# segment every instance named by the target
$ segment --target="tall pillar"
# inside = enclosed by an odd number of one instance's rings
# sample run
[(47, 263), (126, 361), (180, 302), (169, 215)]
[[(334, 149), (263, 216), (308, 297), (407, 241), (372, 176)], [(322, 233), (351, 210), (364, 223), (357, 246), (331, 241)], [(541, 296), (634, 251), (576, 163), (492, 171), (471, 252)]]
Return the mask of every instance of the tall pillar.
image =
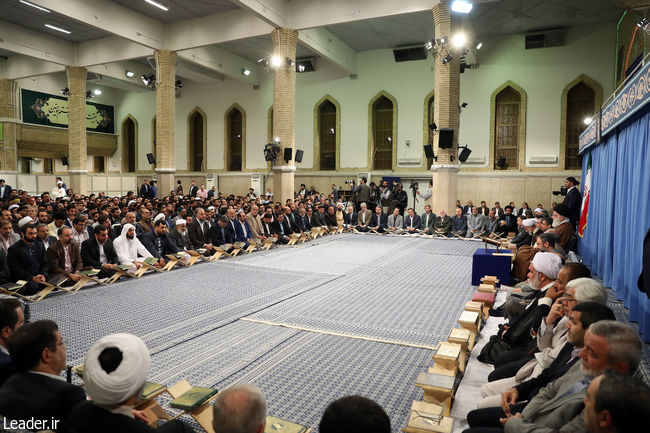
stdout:
[[(460, 50), (452, 48), (448, 41), (449, 53), (453, 55), (453, 60), (443, 66), (441, 59), (447, 54), (447, 50), (436, 50), (434, 54), (434, 89), (435, 93), (434, 104), (434, 121), (439, 128), (450, 128), (454, 129), (453, 145), (452, 149), (439, 149), (439, 134), (434, 135), (433, 146), (437, 159), (432, 166), (433, 176), (433, 192), (432, 201), (433, 211), (437, 213), (443, 208), (448, 214), (453, 214), (457, 197), (457, 174), (460, 169), (458, 158), (459, 106), (460, 72)], [(432, 9), (434, 21), (436, 40), (445, 37), (449, 41), (458, 27), (453, 23), (449, 0), (442, 0)]]
[[(4, 121), (0, 123), (2, 126), (2, 134), (0, 134), (0, 171), (17, 171), (16, 133), (16, 122)], [(0, 78), (0, 118), (11, 119), (16, 119), (15, 104), (15, 85), (13, 81)]]
[(156, 65), (156, 170), (159, 190), (161, 196), (167, 196), (175, 187), (175, 146), (174, 133), (175, 111), (175, 69), (177, 56), (175, 52), (167, 50), (159, 50), (155, 52)]
[(68, 66), (66, 68), (68, 86), (70, 93), (68, 97), (68, 171), (70, 177), (70, 187), (75, 193), (84, 194), (88, 193), (87, 147), (86, 134), (86, 81), (87, 69), (82, 67)]
[(282, 61), (281, 65), (275, 70), (274, 79), (273, 126), (273, 138), (279, 138), (281, 150), (277, 158), (274, 162), (273, 175), (273, 188), (274, 200), (284, 203), (288, 199), (293, 199), (295, 186), (294, 175), (296, 170), (294, 158), (286, 164), (284, 160), (284, 148), (292, 148), (292, 157), (295, 149), (295, 68), (285, 60), (290, 59), (295, 65), (296, 49), (298, 34), (296, 30), (281, 28), (273, 30), (272, 37), (274, 48), (274, 54), (279, 56)]

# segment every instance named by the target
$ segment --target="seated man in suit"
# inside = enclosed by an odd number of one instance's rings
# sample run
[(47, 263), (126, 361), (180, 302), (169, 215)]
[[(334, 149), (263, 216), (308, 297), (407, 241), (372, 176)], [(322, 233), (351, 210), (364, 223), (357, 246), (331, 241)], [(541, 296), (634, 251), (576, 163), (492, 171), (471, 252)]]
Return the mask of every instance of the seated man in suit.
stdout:
[(358, 213), (357, 230), (362, 232), (366, 232), (370, 230), (369, 225), (372, 217), (372, 213), (367, 207), (366, 203), (364, 202), (360, 204), (360, 209)]
[(404, 230), (408, 233), (416, 233), (419, 229), (421, 224), (420, 220), (420, 216), (416, 214), (413, 208), (409, 208), (407, 212), (408, 213), (404, 220)]
[(467, 220), (461, 208), (456, 208), (455, 215), (451, 217), (452, 225), (451, 230), (452, 234), (460, 237), (464, 237), (467, 233)]
[(244, 243), (244, 248), (248, 248), (254, 237), (251, 230), (246, 217), (246, 213), (241, 209), (237, 215), (237, 219), (235, 223), (235, 237), (236, 241)]
[(441, 210), (438, 217), (437, 216), (435, 220), (434, 227), (435, 233), (441, 235), (446, 236), (451, 232), (452, 222), (451, 217), (447, 216), (445, 210)]
[(7, 261), (11, 276), (12, 281), (24, 280), (28, 283), (20, 289), (20, 293), (26, 295), (32, 295), (38, 292), (39, 288), (39, 284), (46, 281), (48, 274), (48, 264), (42, 244), (36, 243), (36, 227), (32, 224), (25, 224), (21, 229), (21, 240), (12, 245), (8, 250)]
[(175, 244), (179, 250), (187, 251), (193, 249), (192, 244), (188, 234), (187, 227), (187, 223), (185, 219), (180, 218), (175, 221), (174, 229), (170, 230), (169, 237)]
[(42, 242), (44, 249), (47, 250), (58, 238), (54, 236), (50, 236), (49, 229), (48, 225), (42, 223), (36, 224), (37, 234), (37, 238), (36, 242)]
[(343, 217), (344, 219), (344, 225), (346, 228), (350, 226), (356, 226), (358, 222), (358, 216), (356, 212), (354, 211), (354, 207), (355, 206), (351, 205), (347, 207), (347, 213), (345, 213)]
[(23, 304), (16, 298), (4, 298), (0, 300), (0, 387), (16, 371), (11, 359), (8, 348), (8, 341), (11, 336), (17, 329), (23, 325), (25, 320), (23, 308)]
[(231, 244), (237, 240), (232, 237), (231, 231), (227, 230), (227, 226), (229, 225), (229, 221), (227, 216), (223, 215), (217, 219), (217, 223), (212, 226), (210, 230), (210, 235), (214, 246), (220, 246), (227, 244)]
[(425, 212), (424, 214), (420, 216), (420, 225), (419, 229), (426, 234), (431, 234), (433, 233), (436, 217), (436, 215), (431, 211), (431, 206), (427, 204), (424, 206)]
[(116, 265), (119, 263), (117, 254), (115, 251), (112, 240), (108, 238), (108, 229), (102, 225), (95, 226), (93, 238), (84, 241), (81, 246), (81, 256), (84, 267), (90, 267), (101, 271), (95, 276), (101, 279), (110, 277), (115, 273)]
[[(309, 216), (308, 218), (306, 210), (304, 206), (301, 206), (298, 211), (298, 215), (296, 218), (296, 224), (298, 228), (299, 228), (301, 232), (306, 232), (311, 230), (311, 226)], [(263, 235), (263, 231), (262, 229), (262, 233)]]
[(504, 215), (499, 221), (495, 229), (495, 233), (504, 236), (504, 237), (508, 235), (508, 233), (517, 233), (517, 219), (513, 212), (513, 208), (510, 206), (506, 206)]
[(205, 210), (199, 207), (195, 211), (195, 219), (190, 223), (188, 223), (188, 234), (191, 242), (194, 249), (205, 248), (207, 254), (211, 253), (213, 248), (210, 233), (210, 223), (208, 222)]
[(383, 211), (381, 206), (375, 206), (375, 212), (372, 216), (370, 220), (368, 228), (372, 231), (376, 231), (378, 233), (384, 233), (388, 225), (388, 217)]
[(396, 234), (397, 235), (402, 233), (404, 224), (403, 218), (401, 214), (401, 211), (399, 207), (395, 207), (392, 214), (387, 217), (387, 225), (386, 230), (390, 233)]
[(479, 214), (477, 207), (472, 207), (471, 214), (467, 216), (467, 232), (466, 237), (470, 238), (475, 237), (482, 237), (487, 229), (487, 217), (483, 215)]
[(312, 209), (312, 213), (310, 217), (310, 223), (312, 227), (320, 227), (326, 225), (325, 221), (322, 218), (322, 214), (320, 210), (322, 207), (322, 205), (319, 205), (316, 209)]
[(329, 228), (336, 227), (338, 227), (338, 224), (334, 207), (330, 206), (329, 206), (326, 213), (325, 214), (320, 216), (325, 219), (324, 220), (326, 224)]
[(168, 237), (166, 223), (164, 218), (154, 222), (154, 231), (145, 233), (142, 238), (142, 243), (152, 256), (159, 259), (157, 266), (164, 267), (166, 263), (165, 258), (167, 254), (174, 254), (180, 251), (174, 242)]
[(17, 329), (8, 340), (8, 348), (17, 373), (11, 376), (0, 389), (0, 413), (10, 420), (26, 420), (32, 418), (39, 420), (47, 420), (51, 422), (47, 429), (57, 430), (76, 404), (86, 401), (86, 395), (82, 389), (63, 380), (60, 374), (66, 367), (66, 347), (56, 324), (49, 320), (41, 320), (25, 325)]
[(160, 431), (164, 433), (175, 432), (191, 432), (192, 428), (177, 420), (169, 421), (154, 429), (135, 417), (136, 413), (132, 409), (139, 396), (150, 368), (150, 355), (145, 343), (139, 338), (130, 334), (111, 334), (100, 339), (89, 350), (85, 360), (84, 382), (90, 399), (79, 404), (70, 413), (61, 429), (67, 433), (83, 433), (87, 432), (102, 433), (125, 432), (140, 432), (144, 433)]
[(59, 239), (48, 249), (46, 253), (49, 269), (48, 273), (51, 278), (57, 276), (67, 278), (69, 281), (64, 285), (70, 285), (81, 280), (81, 275), (77, 273), (82, 269), (83, 265), (80, 253), (80, 245), (73, 241), (72, 229), (66, 226), (59, 229)]
[(278, 236), (276, 232), (272, 229), (271, 224), (275, 221), (273, 221), (272, 213), (268, 212), (264, 214), (262, 221), (262, 225), (264, 236), (267, 238), (276, 238), (276, 240)]
[(263, 234), (261, 218), (259, 214), (259, 208), (257, 205), (253, 204), (250, 209), (250, 212), (246, 215), (246, 219), (253, 238), (263, 239)]
[(270, 225), (271, 232), (277, 236), (278, 243), (285, 244), (289, 242), (289, 237), (293, 232), (290, 227), (283, 214), (280, 214), (276, 216), (276, 219)]
[(151, 218), (151, 212), (145, 205), (141, 205), (139, 209), (139, 213), (140, 217), (139, 221), (135, 225), (136, 235), (140, 240), (145, 232), (149, 232), (153, 230)]
[(265, 431), (266, 419), (266, 401), (264, 395), (258, 387), (252, 384), (237, 384), (221, 392), (215, 400), (213, 404), (213, 427), (215, 432), (261, 433)]

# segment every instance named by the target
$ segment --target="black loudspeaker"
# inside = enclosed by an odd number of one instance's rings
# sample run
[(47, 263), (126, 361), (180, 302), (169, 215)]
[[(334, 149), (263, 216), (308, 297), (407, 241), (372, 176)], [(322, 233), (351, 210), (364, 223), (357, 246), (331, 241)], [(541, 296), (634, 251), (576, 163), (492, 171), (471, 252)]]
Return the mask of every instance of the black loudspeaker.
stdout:
[(506, 168), (507, 167), (506, 158), (504, 157), (499, 157), (497, 161), (497, 168), (502, 169)]
[(149, 164), (155, 164), (156, 162), (154, 157), (152, 153), (147, 153), (149, 154), (146, 154), (147, 159)]
[(433, 157), (434, 159), (434, 153), (432, 145), (424, 145), (424, 150), (426, 158), (432, 159)]
[(284, 159), (287, 163), (288, 162), (292, 159), (292, 148), (285, 148), (284, 151)]
[(62, 156), (61, 158), (61, 162), (63, 166), (68, 166), (68, 157), (66, 156)]
[(462, 150), (458, 158), (461, 163), (465, 163), (470, 155), (471, 153), (471, 151), (466, 145)]
[(449, 149), (453, 147), (454, 131), (452, 128), (439, 128), (439, 143), (438, 147), (442, 149)]
[(304, 151), (302, 150), (296, 150), (295, 155), (295, 162), (300, 163), (302, 162)]

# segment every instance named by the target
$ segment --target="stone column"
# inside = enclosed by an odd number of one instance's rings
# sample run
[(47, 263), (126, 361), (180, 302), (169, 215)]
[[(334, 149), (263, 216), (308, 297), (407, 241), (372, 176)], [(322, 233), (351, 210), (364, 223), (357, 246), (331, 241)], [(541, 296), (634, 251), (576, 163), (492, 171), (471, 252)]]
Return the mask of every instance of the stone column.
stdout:
[[(2, 138), (0, 138), (0, 171), (6, 172), (11, 171), (17, 171), (16, 133), (16, 125), (15, 121), (6, 121), (0, 122), (2, 125)], [(11, 119), (16, 119), (17, 115), (15, 111), (15, 102), (14, 98), (15, 92), (15, 85), (13, 81), (0, 78), (0, 118)], [(17, 185), (12, 185), (12, 187), (17, 187)]]
[[(433, 189), (432, 204), (433, 210), (437, 215), (442, 208), (450, 215), (454, 214), (457, 197), (457, 174), (460, 169), (458, 158), (459, 104), (460, 72), (460, 50), (452, 47), (449, 41), (458, 28), (452, 18), (449, 0), (442, 0), (432, 10), (433, 14), (436, 39), (447, 37), (447, 49), (436, 49), (434, 56), (434, 89), (435, 93), (434, 104), (434, 121), (438, 128), (452, 128), (454, 132), (453, 148), (449, 149), (439, 149), (439, 134), (434, 135), (433, 144), (434, 152), (437, 158), (432, 167), (433, 175)], [(442, 59), (448, 52), (454, 57), (447, 65), (442, 65)]]
[[(274, 162), (273, 173), (273, 187), (274, 201), (279, 201), (283, 203), (288, 199), (293, 199), (295, 186), (294, 177), (296, 169), (294, 161), (295, 147), (295, 67), (296, 47), (298, 34), (296, 30), (281, 28), (273, 30), (272, 37), (274, 48), (274, 55), (279, 55), (282, 64), (275, 70), (274, 79), (273, 129), (273, 138), (279, 138), (281, 150), (277, 158)], [(284, 159), (284, 148), (292, 148), (292, 160), (286, 163)], [(286, 59), (291, 59), (295, 66), (288, 64)]]
[(86, 134), (86, 81), (87, 69), (82, 67), (68, 66), (66, 68), (68, 86), (70, 93), (68, 98), (68, 172), (70, 176), (70, 187), (75, 193), (84, 194), (88, 193), (87, 147)]
[(175, 52), (167, 50), (159, 50), (155, 52), (156, 64), (156, 156), (156, 166), (155, 170), (157, 174), (159, 197), (169, 196), (170, 191), (175, 190), (175, 142), (174, 138), (175, 106), (175, 69), (177, 56)]

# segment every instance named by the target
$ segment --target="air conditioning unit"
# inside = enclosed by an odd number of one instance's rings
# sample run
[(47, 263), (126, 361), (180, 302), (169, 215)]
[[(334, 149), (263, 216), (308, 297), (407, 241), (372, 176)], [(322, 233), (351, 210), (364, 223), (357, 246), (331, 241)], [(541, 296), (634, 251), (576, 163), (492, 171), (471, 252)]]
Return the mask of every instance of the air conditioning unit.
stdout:
[(218, 190), (217, 179), (213, 173), (207, 173), (206, 176), (206, 189), (209, 190), (214, 186), (217, 186), (217, 190)]
[(261, 173), (252, 173), (251, 176), (251, 184), (250, 188), (253, 188), (255, 195), (259, 195), (263, 193), (263, 184), (262, 186), (263, 177)]
[(422, 164), (422, 160), (421, 157), (398, 157), (397, 162), (398, 166), (418, 166)]
[(530, 164), (557, 164), (558, 160), (558, 159), (557, 155), (538, 155), (534, 156), (530, 156), (528, 160), (529, 165)]
[(485, 164), (485, 156), (470, 156), (466, 161), (466, 162), (460, 164), (467, 165), (481, 165)]
[(555, 47), (565, 45), (565, 36), (566, 30), (562, 28), (557, 29), (551, 29), (534, 32), (529, 33), (525, 35), (525, 49), (533, 49)]

